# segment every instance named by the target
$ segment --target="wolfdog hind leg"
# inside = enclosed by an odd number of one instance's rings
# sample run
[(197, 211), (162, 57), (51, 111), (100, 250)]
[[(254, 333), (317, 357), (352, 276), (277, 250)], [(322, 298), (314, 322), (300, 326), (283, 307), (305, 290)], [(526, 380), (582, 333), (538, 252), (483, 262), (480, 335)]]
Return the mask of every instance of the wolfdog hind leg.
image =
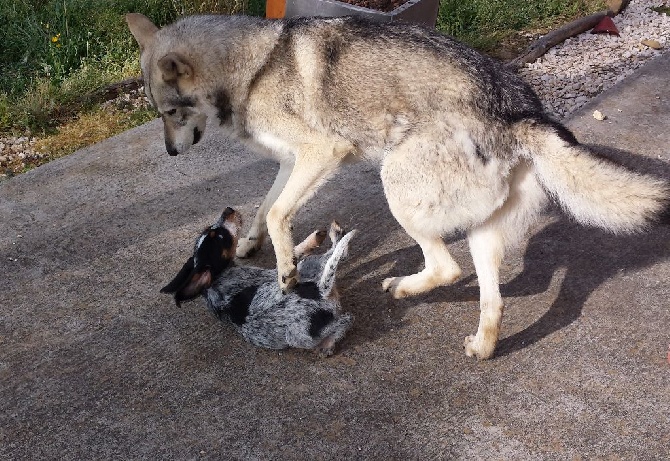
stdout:
[(499, 334), (503, 311), (503, 304), (499, 289), (499, 269), (504, 253), (504, 240), (501, 232), (493, 226), (486, 226), (471, 231), (468, 235), (468, 241), (480, 287), (480, 318), (477, 333), (465, 338), (464, 345), (466, 355), (475, 356), (480, 359), (488, 359), (493, 355)]
[(461, 269), (450, 254), (445, 243), (440, 235), (424, 235), (398, 218), (398, 220), (405, 230), (419, 245), (423, 253), (425, 261), (425, 268), (418, 273), (407, 276), (387, 278), (382, 283), (383, 291), (388, 291), (397, 299), (420, 294), (431, 290), (436, 287), (450, 284), (457, 280), (461, 273)]
[[(440, 286), (452, 283), (460, 276), (461, 270), (450, 254), (442, 238), (443, 230), (443, 221), (448, 213), (440, 209), (445, 193), (443, 185), (453, 166), (448, 160), (450, 153), (437, 150), (434, 145), (424, 143), (422, 136), (417, 135), (408, 139), (385, 157), (381, 171), (381, 177), (390, 211), (409, 236), (415, 240), (423, 252), (425, 263), (424, 269), (417, 273), (408, 276), (387, 278), (382, 282), (382, 288), (392, 294), (395, 299), (421, 294)], [(441, 154), (442, 162), (435, 163), (436, 153)]]
[(260, 250), (267, 235), (267, 230), (266, 217), (269, 210), (276, 200), (287, 182), (294, 165), (292, 160), (285, 159), (280, 162), (279, 170), (275, 179), (263, 202), (258, 209), (256, 214), (253, 220), (249, 231), (246, 237), (239, 239), (236, 253), (237, 257), (246, 258), (253, 256), (259, 250)]
[(546, 195), (537, 181), (531, 167), (525, 164), (520, 164), (514, 170), (510, 178), (510, 191), (506, 201), (486, 222), (468, 232), (468, 241), (480, 287), (480, 318), (477, 333), (466, 337), (464, 343), (465, 353), (469, 356), (475, 356), (479, 359), (487, 359), (493, 356), (499, 335), (503, 311), (503, 303), (499, 289), (499, 270), (506, 247), (516, 245), (536, 218), (546, 201)]

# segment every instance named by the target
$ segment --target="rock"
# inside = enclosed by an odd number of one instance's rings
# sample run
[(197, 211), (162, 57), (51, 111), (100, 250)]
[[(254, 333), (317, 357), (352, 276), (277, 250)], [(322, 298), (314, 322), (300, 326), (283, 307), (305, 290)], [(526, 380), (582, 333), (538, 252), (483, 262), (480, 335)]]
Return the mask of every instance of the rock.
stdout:
[(641, 44), (653, 49), (658, 50), (662, 49), (663, 47), (657, 40), (649, 39), (645, 39), (641, 41)]
[(605, 16), (591, 31), (592, 34), (606, 33), (608, 34), (620, 36), (619, 32), (616, 26), (612, 20), (609, 16)]
[(613, 13), (615, 15), (619, 14), (622, 10), (626, 8), (626, 7), (630, 1), (631, 0), (606, 0), (606, 2), (605, 2), (607, 6), (609, 11)]
[(601, 121), (605, 120), (607, 117), (600, 112), (599, 110), (595, 110), (593, 113), (594, 120), (595, 119)]

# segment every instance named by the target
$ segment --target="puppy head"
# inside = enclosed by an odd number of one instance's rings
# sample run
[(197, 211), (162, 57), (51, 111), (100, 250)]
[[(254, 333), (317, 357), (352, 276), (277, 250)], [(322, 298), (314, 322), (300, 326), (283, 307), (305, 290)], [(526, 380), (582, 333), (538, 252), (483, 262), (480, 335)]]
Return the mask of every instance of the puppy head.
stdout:
[(146, 16), (131, 12), (125, 17), (130, 30), (140, 46), (140, 61), (146, 94), (152, 104), (160, 114), (164, 124), (165, 143), (167, 152), (172, 156), (187, 152), (191, 146), (199, 142), (205, 130), (207, 118), (205, 102), (197, 96), (197, 78), (195, 57), (188, 53), (178, 34), (165, 32), (154, 25)]
[(161, 289), (161, 293), (173, 293), (176, 304), (180, 306), (181, 302), (193, 299), (211, 286), (212, 282), (218, 278), (233, 262), (235, 255), (239, 232), (241, 228), (241, 216), (229, 206), (224, 211), (217, 222), (203, 231), (196, 241), (193, 256), (189, 258), (171, 282)]

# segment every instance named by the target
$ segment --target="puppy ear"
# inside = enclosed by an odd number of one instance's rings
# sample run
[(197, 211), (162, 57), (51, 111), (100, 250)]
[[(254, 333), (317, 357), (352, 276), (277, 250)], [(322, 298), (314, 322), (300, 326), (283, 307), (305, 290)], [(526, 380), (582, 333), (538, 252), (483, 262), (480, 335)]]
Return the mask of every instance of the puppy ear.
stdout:
[(194, 258), (190, 257), (179, 272), (173, 279), (173, 280), (160, 290), (161, 293), (174, 293), (178, 290), (183, 286), (187, 284), (191, 274), (194, 268)]
[(193, 257), (191, 257), (184, 265), (177, 275), (170, 283), (160, 290), (163, 293), (175, 293), (174, 298), (177, 306), (181, 306), (181, 301), (185, 301), (193, 299), (200, 295), (203, 290), (209, 288), (212, 282), (212, 276), (210, 270), (206, 269), (200, 272), (195, 272)]
[(195, 298), (200, 295), (203, 291), (211, 286), (212, 279), (211, 272), (207, 269), (203, 271), (194, 273), (189, 279), (186, 285), (180, 288), (175, 294), (175, 301), (178, 307), (182, 301), (187, 301)]
[(163, 80), (168, 83), (176, 83), (180, 80), (188, 79), (192, 77), (193, 73), (193, 68), (186, 58), (174, 52), (170, 52), (158, 60), (158, 66), (162, 73)]
[(138, 13), (128, 13), (125, 18), (131, 32), (133, 36), (134, 36), (140, 47), (141, 52), (152, 44), (156, 33), (159, 29), (152, 23), (150, 19), (143, 15)]

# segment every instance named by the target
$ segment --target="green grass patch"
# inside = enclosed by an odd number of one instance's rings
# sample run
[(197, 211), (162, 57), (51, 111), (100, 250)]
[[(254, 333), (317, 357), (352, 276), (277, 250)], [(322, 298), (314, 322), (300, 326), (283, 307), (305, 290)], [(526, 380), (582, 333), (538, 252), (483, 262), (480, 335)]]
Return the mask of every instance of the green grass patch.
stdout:
[(549, 29), (557, 25), (588, 14), (607, 9), (603, 0), (544, 0), (441, 0), (437, 28), (483, 51), (490, 51), (517, 32), (526, 30)]
[(183, 15), (208, 12), (229, 14), (243, 12), (254, 14), (264, 14), (264, 2), (260, 0), (116, 0), (16, 0), (0, 2), (0, 68), (4, 69), (0, 74), (0, 132), (9, 133), (23, 132), (27, 128), (36, 133), (49, 133), (62, 122), (61, 116), (91, 108), (77, 106), (83, 95), (103, 86), (139, 73), (137, 45), (128, 30), (124, 17), (127, 12), (139, 12), (149, 16), (157, 25), (164, 25)]

